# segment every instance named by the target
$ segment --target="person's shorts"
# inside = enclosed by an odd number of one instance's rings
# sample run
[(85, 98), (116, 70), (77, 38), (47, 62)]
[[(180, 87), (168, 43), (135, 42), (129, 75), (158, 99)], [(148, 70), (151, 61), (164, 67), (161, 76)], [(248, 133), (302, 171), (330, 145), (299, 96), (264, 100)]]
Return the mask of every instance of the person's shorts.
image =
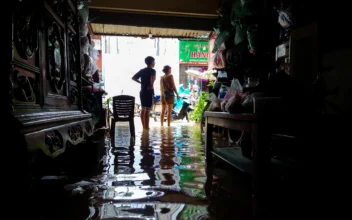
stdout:
[(161, 99), (163, 105), (173, 105), (174, 103), (174, 97), (165, 98), (165, 96), (162, 96)]
[(141, 104), (142, 108), (146, 108), (150, 110), (151, 110), (153, 104), (154, 96), (154, 92), (152, 91), (142, 91), (140, 92), (140, 96)]

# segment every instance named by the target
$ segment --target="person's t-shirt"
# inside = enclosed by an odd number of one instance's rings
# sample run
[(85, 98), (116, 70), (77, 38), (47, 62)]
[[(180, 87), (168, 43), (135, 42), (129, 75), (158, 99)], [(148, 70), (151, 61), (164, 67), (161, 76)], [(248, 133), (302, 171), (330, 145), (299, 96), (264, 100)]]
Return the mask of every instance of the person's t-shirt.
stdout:
[(156, 75), (156, 71), (154, 69), (147, 67), (143, 69), (142, 69), (137, 73), (133, 76), (137, 79), (140, 79), (141, 83), (141, 91), (147, 91), (147, 88), (151, 87), (150, 86), (151, 76), (155, 76)]

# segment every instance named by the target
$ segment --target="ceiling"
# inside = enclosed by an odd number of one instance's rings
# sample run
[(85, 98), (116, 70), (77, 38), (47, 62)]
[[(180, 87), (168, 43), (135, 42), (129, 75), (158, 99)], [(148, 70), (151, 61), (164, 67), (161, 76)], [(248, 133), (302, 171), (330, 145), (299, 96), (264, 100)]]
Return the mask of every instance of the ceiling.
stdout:
[(206, 17), (211, 18), (217, 17), (216, 11), (220, 5), (220, 0), (127, 0), (123, 1), (119, 0), (91, 0), (89, 4), (90, 8), (106, 10), (110, 10), (118, 12), (144, 13), (155, 14), (175, 15), (178, 16), (182, 15), (185, 16)]
[(193, 38), (199, 36), (206, 35), (212, 31), (218, 17), (216, 10), (219, 8), (221, 0), (144, 0), (128, 0), (124, 1), (116, 0), (92, 0), (89, 3), (91, 28), (94, 34), (119, 35), (142, 36), (147, 36), (151, 33), (155, 37), (174, 37)]

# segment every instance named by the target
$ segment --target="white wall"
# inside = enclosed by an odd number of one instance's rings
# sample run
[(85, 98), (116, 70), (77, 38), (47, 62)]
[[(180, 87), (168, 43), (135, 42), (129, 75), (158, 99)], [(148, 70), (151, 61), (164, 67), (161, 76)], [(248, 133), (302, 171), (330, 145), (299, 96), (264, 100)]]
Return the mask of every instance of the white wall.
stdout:
[[(146, 39), (127, 37), (118, 37), (104, 36), (102, 41), (103, 57), (103, 70), (105, 74), (105, 89), (108, 93), (107, 97), (111, 97), (116, 95), (120, 95), (123, 89), (123, 94), (136, 96), (136, 102), (139, 103), (139, 97), (140, 85), (131, 80), (132, 76), (141, 69), (145, 67), (144, 59), (148, 56), (153, 56), (156, 60), (155, 71), (156, 69), (157, 79), (155, 85), (155, 93), (160, 95), (160, 88), (159, 84), (161, 75), (164, 74), (162, 71), (164, 65), (171, 65), (176, 85), (178, 87), (179, 77), (179, 43), (177, 39), (160, 39), (160, 53), (158, 57), (156, 54), (155, 39)], [(111, 46), (107, 48), (105, 46), (106, 43)], [(117, 52), (117, 47), (119, 50), (119, 55)], [(110, 51), (106, 51), (106, 49), (110, 49)]]

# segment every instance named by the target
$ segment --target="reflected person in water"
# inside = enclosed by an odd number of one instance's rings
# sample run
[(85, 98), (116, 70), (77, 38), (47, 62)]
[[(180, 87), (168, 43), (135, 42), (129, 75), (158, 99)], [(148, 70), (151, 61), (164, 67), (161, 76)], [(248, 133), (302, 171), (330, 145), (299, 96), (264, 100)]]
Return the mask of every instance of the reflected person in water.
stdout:
[(156, 178), (155, 173), (154, 162), (155, 158), (153, 149), (150, 147), (149, 132), (146, 130), (144, 130), (142, 134), (141, 145), (141, 152), (142, 158), (140, 163), (140, 167), (147, 173), (150, 179), (148, 180), (144, 180), (141, 185), (155, 186), (155, 182)]
[(160, 146), (160, 150), (161, 158), (159, 162), (161, 170), (162, 169), (171, 169), (174, 167), (175, 163), (173, 159), (175, 156), (175, 146), (173, 142), (173, 140), (172, 133), (170, 129), (162, 129), (161, 131), (160, 129), (161, 135), (160, 133), (162, 142)]

